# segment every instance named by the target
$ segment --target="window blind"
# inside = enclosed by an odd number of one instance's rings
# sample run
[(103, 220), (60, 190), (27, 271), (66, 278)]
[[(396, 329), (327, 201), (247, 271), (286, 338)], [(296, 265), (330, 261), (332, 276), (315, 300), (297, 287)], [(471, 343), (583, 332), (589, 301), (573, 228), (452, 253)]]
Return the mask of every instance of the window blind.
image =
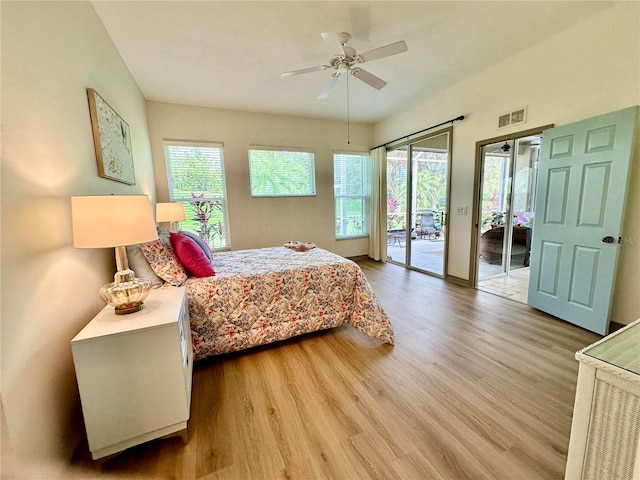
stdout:
[(218, 144), (174, 143), (165, 142), (165, 156), (167, 163), (167, 170), (169, 181), (171, 201), (190, 200), (194, 194), (212, 198), (218, 197), (222, 198), (226, 197), (222, 145)]
[(212, 143), (173, 142), (164, 141), (164, 148), (169, 188), (170, 200), (181, 203), (185, 206), (186, 221), (182, 223), (182, 228), (199, 234), (201, 238), (207, 242), (211, 248), (227, 247), (228, 243), (227, 212), (227, 204), (223, 154), (222, 144)]
[(369, 235), (369, 217), (371, 186), (370, 158), (368, 154), (334, 153), (334, 186), (336, 233), (336, 239), (363, 236)]
[(270, 147), (250, 147), (248, 154), (249, 160), (251, 192), (251, 196), (312, 196), (316, 194), (315, 183), (315, 170), (314, 153), (310, 151), (289, 148), (285, 149)]

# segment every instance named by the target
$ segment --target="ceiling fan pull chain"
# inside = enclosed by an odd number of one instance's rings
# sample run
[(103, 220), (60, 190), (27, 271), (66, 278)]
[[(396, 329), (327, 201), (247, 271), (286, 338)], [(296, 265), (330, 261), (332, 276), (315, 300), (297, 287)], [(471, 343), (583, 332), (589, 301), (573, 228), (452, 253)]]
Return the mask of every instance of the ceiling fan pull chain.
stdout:
[(350, 142), (350, 115), (349, 94), (349, 79), (350, 73), (351, 73), (349, 69), (347, 69), (347, 76), (346, 74), (347, 80), (346, 87), (347, 95), (347, 143), (349, 146)]

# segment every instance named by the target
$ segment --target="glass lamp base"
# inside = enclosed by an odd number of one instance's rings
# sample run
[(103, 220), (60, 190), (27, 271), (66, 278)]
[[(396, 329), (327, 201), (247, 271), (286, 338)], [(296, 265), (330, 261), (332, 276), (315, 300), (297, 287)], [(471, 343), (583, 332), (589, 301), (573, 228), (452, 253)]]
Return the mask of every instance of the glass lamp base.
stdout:
[(99, 291), (101, 298), (108, 304), (115, 307), (115, 314), (120, 315), (134, 313), (144, 308), (143, 300), (148, 296), (151, 286), (150, 280), (136, 278), (132, 270), (126, 269), (115, 273), (115, 282), (104, 285)]
[(115, 307), (115, 315), (122, 315), (134, 313), (143, 309), (144, 309), (144, 302), (137, 302), (139, 303), (129, 304), (119, 305)]

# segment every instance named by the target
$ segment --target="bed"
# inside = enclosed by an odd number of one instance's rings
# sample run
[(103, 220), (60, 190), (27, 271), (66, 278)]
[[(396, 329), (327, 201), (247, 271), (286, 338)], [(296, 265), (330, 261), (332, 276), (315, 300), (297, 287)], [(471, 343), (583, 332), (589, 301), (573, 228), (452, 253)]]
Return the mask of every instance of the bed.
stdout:
[[(359, 266), (352, 261), (318, 247), (305, 251), (297, 251), (281, 246), (277, 247), (214, 253), (211, 261), (216, 275), (203, 277), (190, 276), (181, 283), (186, 287), (195, 360), (275, 342), (303, 334), (348, 324), (368, 336), (393, 345), (393, 331), (390, 321)], [(162, 288), (171, 288), (168, 283)]]

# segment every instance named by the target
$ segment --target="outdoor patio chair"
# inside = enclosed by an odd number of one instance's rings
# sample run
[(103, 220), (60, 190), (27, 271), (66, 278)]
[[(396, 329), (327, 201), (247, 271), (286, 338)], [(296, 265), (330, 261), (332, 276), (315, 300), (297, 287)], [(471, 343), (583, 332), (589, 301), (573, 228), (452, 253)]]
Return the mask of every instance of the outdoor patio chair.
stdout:
[(387, 231), (387, 245), (391, 246), (396, 245), (402, 248), (404, 246), (403, 242), (405, 241), (406, 235), (406, 231), (403, 229), (396, 229)]
[(434, 214), (432, 210), (423, 210), (420, 215), (420, 219), (419, 236), (422, 238), (426, 237), (432, 241), (440, 238), (442, 234), (441, 228), (435, 226), (434, 219)]

